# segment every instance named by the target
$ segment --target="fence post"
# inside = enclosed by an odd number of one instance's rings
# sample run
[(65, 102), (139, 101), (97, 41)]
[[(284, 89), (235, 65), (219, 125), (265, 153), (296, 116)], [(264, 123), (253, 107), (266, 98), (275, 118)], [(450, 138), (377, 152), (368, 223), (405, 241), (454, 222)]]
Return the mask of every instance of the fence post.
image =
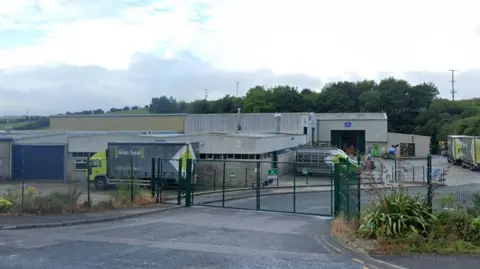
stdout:
[(261, 166), (260, 161), (257, 161), (256, 170), (256, 210), (260, 210), (260, 194), (261, 196), (260, 189), (261, 180), (260, 173), (260, 168)]
[(223, 169), (222, 178), (222, 207), (225, 207), (225, 190), (226, 174), (226, 162), (224, 159), (223, 163), (223, 167), (222, 171)]
[(23, 175), (22, 174), (22, 178), (21, 193), (21, 213), (23, 216), (24, 206), (24, 196), (25, 184), (25, 180)]
[(177, 161), (179, 162), (178, 181), (178, 187), (179, 185), (177, 192), (177, 205), (181, 205), (181, 199), (182, 191), (184, 187), (184, 182), (182, 172), (182, 160), (181, 158)]
[(412, 167), (412, 171), (413, 177), (412, 175), (413, 179), (412, 177), (414, 183), (415, 181), (415, 166)]
[(296, 213), (296, 180), (297, 166), (297, 162), (295, 162), (293, 173), (293, 212)]
[(330, 192), (330, 196), (331, 202), (330, 200), (331, 208), (331, 214), (333, 217), (334, 213), (334, 189), (333, 191), (334, 185), (334, 175), (333, 166), (331, 166), (330, 169), (330, 188), (331, 188)]
[(248, 167), (246, 167), (245, 170), (245, 188), (248, 188)]
[(381, 162), (380, 165), (380, 183), (384, 184), (383, 183), (383, 174), (384, 166)]
[(90, 181), (91, 170), (90, 161), (90, 157), (88, 157), (87, 160), (87, 200), (88, 208), (92, 207), (91, 206), (91, 198)]
[(356, 215), (357, 222), (357, 226), (360, 225), (360, 221), (361, 207), (361, 177), (359, 177), (357, 181), (357, 202), (357, 217)]
[(432, 178), (432, 169), (431, 156), (430, 153), (427, 157), (427, 203), (429, 207), (430, 211), (434, 210), (433, 209), (433, 197)]
[(134, 179), (133, 170), (134, 172), (133, 163), (133, 156), (130, 156), (130, 175), (131, 173), (130, 182), (130, 195), (132, 205), (134, 201), (134, 191), (133, 187), (134, 185)]
[(186, 162), (186, 171), (185, 186), (186, 184), (185, 193), (185, 207), (190, 207), (191, 205), (191, 201), (192, 175), (192, 159), (187, 159)]
[(160, 158), (157, 158), (157, 168), (156, 183), (155, 181), (156, 187), (156, 203), (160, 203), (161, 201), (161, 199), (160, 194), (162, 190), (160, 190), (161, 182), (161, 177), (160, 179), (161, 173), (161, 166), (163, 162), (164, 161)]
[(339, 215), (340, 207), (340, 165), (337, 163), (335, 163), (334, 166), (334, 211), (334, 216), (338, 216)]
[(152, 157), (151, 170), (151, 198), (153, 199), (155, 196), (155, 166), (156, 162), (155, 157)]

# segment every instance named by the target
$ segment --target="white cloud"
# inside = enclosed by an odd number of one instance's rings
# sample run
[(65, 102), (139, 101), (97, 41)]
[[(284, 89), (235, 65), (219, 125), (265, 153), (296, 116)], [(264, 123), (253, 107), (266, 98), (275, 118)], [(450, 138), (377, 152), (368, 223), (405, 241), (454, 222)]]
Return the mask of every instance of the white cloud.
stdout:
[(479, 1), (469, 0), (461, 0), (454, 3), (445, 0), (397, 1), (367, 0), (363, 1), (349, 0), (325, 1), (312, 0), (278, 1), (273, 5), (271, 1), (253, 0), (225, 1), (221, 4), (214, 6), (212, 17), (208, 24), (210, 35), (204, 42), (203, 48), (218, 66), (234, 69), (240, 67), (247, 69), (258, 67), (268, 67), (280, 72), (298, 71), (320, 76), (340, 75), (349, 72), (354, 72), (367, 76), (373, 76), (382, 71), (397, 73), (420, 70), (445, 71), (452, 67), (462, 69), (478, 68), (480, 56), (477, 52), (480, 42), (480, 37), (475, 32), (475, 27), (480, 24), (480, 18), (476, 14), (480, 7)]
[[(162, 1), (150, 0), (19, 0), (15, 1), (0, 1), (0, 29), (37, 29), (45, 32), (45, 36), (32, 45), (0, 50), (1, 95), (22, 97), (23, 103), (7, 98), (1, 99), (4, 108), (29, 107), (42, 113), (59, 112), (73, 104), (81, 108), (101, 106), (101, 101), (81, 99), (92, 94), (102, 96), (105, 106), (129, 105), (133, 102), (147, 102), (152, 95), (170, 94), (180, 98), (193, 97), (188, 91), (198, 91), (195, 97), (203, 96), (203, 88), (211, 89), (210, 96), (221, 95), (226, 88), (235, 86), (235, 81), (240, 81), (244, 86), (256, 83), (276, 84), (287, 77), (252, 70), (271, 70), (278, 74), (308, 74), (323, 80), (368, 78), (377, 79), (384, 73), (405, 77), (413, 82), (433, 81), (438, 84), (443, 96), (448, 96), (450, 75), (448, 69), (459, 69), (457, 80), (460, 97), (472, 97), (478, 92), (475, 69), (479, 69), (480, 55), (476, 52), (480, 46), (480, 18), (477, 14), (480, 4), (473, 0), (460, 0), (454, 3), (444, 0), (401, 1), (353, 0), (322, 1), (318, 0), (287, 0), (283, 1), (261, 0), (168, 0)], [(301, 85), (319, 86), (312, 78), (299, 75), (294, 78)], [(204, 61), (179, 59), (174, 57), (187, 50)], [(39, 103), (43, 95), (58, 101), (45, 101), (47, 106)], [(36, 97), (35, 102), (26, 102), (30, 95)], [(153, 56), (162, 56), (162, 62)], [(0, 39), (0, 44), (9, 40)], [(54, 109), (53, 104), (62, 105)]]
[[(69, 2), (51, 0), (49, 1), (39, 1), (39, 7), (32, 6), (28, 7), (24, 6), (24, 13), (16, 11), (15, 16), (29, 22), (32, 27), (34, 22), (43, 21), (35, 17), (30, 20), (27, 16), (32, 16), (40, 10), (40, 14), (47, 22), (37, 27), (47, 32), (46, 36), (37, 44), (30, 46), (0, 51), (0, 68), (34, 65), (52, 62), (83, 66), (88, 65), (96, 65), (113, 69), (125, 69), (134, 54), (140, 52), (153, 52), (161, 48), (163, 55), (173, 54), (190, 46), (190, 41), (196, 37), (196, 33), (199, 29), (199, 24), (189, 21), (194, 14), (193, 5), (200, 1), (163, 1), (141, 6), (127, 6), (119, 9), (116, 15), (109, 17), (95, 16), (85, 11), (95, 8), (87, 5), (74, 5)], [(168, 12), (158, 11), (160, 9), (168, 9)], [(23, 25), (28, 23), (19, 23)], [(120, 2), (116, 3), (121, 6)]]
[(82, 67), (63, 65), (42, 66), (18, 70), (0, 71), (0, 115), (8, 115), (23, 114), (28, 111), (30, 115), (62, 113), (66, 111), (77, 111), (89, 109), (118, 107), (149, 104), (152, 97), (157, 97), (162, 95), (173, 96), (181, 100), (203, 99), (204, 95), (204, 89), (208, 89), (209, 100), (222, 97), (226, 94), (236, 95), (236, 81), (240, 82), (239, 93), (243, 95), (247, 89), (259, 85), (272, 86), (278, 84), (286, 84), (315, 89), (319, 89), (322, 84), (318, 78), (304, 75), (278, 75), (268, 70), (260, 70), (248, 72), (238, 72), (217, 70), (186, 52), (182, 52), (177, 59), (162, 59), (149, 54), (138, 54), (134, 57), (126, 70), (109, 70), (96, 66), (86, 66)]

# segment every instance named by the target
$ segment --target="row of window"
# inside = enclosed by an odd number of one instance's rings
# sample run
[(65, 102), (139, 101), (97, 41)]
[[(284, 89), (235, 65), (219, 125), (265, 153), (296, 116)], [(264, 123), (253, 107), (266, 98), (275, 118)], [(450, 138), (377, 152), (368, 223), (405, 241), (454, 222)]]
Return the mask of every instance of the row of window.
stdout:
[[(256, 154), (200, 154), (199, 158), (201, 159), (214, 160), (230, 159), (243, 160), (251, 160), (262, 159), (271, 158), (273, 153), (274, 152), (268, 152), (270, 153)], [(294, 149), (292, 148), (288, 148), (290, 149), (285, 149), (277, 151), (278, 156), (279, 155), (290, 152)]]
[[(220, 160), (224, 159), (231, 160), (257, 160), (271, 158), (273, 153), (272, 151), (268, 153), (260, 154), (200, 154), (199, 157), (200, 159), (213, 160)], [(87, 159), (95, 154), (90, 152), (73, 152), (71, 157), (78, 158), (83, 158), (74, 160), (74, 170), (87, 170)], [(293, 151), (291, 149), (285, 149), (277, 151), (279, 155)]]

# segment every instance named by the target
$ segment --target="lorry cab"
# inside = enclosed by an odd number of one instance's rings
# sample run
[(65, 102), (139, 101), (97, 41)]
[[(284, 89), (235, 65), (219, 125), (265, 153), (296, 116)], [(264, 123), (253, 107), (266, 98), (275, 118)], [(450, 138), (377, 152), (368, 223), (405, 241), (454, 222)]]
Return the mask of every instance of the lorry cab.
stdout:
[(106, 186), (107, 182), (106, 178), (107, 174), (107, 160), (106, 151), (102, 151), (95, 153), (90, 159), (90, 161), (89, 166), (91, 168), (87, 170), (87, 173), (91, 173), (87, 176), (89, 180), (95, 182), (95, 187), (98, 189), (104, 189)]

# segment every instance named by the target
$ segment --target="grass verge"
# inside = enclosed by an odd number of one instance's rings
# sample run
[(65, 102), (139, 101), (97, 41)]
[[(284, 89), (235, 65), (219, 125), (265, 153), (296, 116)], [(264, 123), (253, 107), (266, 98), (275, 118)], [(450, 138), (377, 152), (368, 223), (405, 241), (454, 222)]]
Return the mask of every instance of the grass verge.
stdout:
[(480, 193), (474, 194), (474, 206), (469, 208), (444, 209), (432, 212), (424, 201), (418, 197), (411, 196), (399, 190), (382, 196), (377, 204), (372, 202), (371, 207), (361, 213), (360, 222), (350, 221), (346, 218), (341, 216), (331, 221), (330, 233), (341, 243), (352, 250), (362, 253), (396, 255), (400, 255), (420, 253), (449, 254), (480, 254)]

